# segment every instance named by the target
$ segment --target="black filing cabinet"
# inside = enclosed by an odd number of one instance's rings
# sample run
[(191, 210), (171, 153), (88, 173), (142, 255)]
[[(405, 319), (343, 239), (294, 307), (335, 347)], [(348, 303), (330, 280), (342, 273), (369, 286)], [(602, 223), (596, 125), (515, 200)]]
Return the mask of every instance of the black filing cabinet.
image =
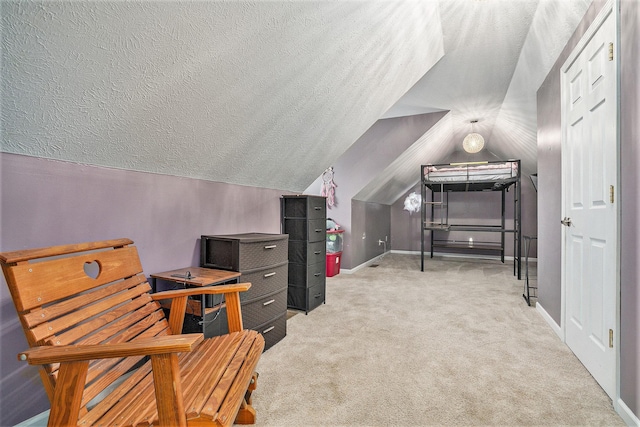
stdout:
[[(246, 233), (227, 235), (201, 235), (201, 267), (237, 271), (241, 273), (240, 282), (249, 282), (253, 285), (248, 291), (240, 294), (243, 324), (245, 328), (256, 330), (262, 333), (265, 339), (265, 351), (286, 336), (288, 253), (288, 238), (286, 234)], [(226, 332), (226, 313), (222, 310), (215, 322), (211, 322), (211, 334), (216, 335)]]
[(326, 197), (303, 195), (286, 195), (281, 197), (282, 232), (289, 235), (288, 250), (289, 263), (288, 274), (288, 291), (287, 304), (290, 309), (302, 310), (307, 313), (325, 302), (326, 274)]

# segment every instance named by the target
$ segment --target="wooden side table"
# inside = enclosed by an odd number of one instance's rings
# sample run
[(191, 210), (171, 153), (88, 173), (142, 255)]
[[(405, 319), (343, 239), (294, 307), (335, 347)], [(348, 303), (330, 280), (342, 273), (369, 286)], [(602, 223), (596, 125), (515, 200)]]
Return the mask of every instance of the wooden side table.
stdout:
[[(165, 281), (183, 285), (185, 287), (199, 287), (212, 286), (230, 283), (237, 283), (241, 273), (232, 271), (214, 269), (197, 267), (186, 267), (178, 269), (159, 273), (151, 274), (151, 282), (152, 292), (156, 292), (157, 288), (157, 280)], [(192, 315), (201, 317), (199, 322), (202, 326), (202, 331), (204, 334), (205, 322), (205, 317), (207, 313), (207, 306), (204, 293), (200, 299), (196, 307), (188, 306), (187, 313)]]

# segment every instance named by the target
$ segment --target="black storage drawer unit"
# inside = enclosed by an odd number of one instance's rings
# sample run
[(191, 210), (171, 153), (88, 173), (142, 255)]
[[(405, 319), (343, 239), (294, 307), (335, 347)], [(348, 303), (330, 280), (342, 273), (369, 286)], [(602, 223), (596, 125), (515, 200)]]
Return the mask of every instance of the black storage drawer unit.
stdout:
[(248, 233), (246, 234), (207, 236), (201, 236), (201, 266), (204, 267), (235, 271), (241, 272), (280, 263), (287, 259), (288, 249), (286, 238), (282, 238), (283, 235), (276, 235), (260, 233)]
[(288, 283), (287, 277), (288, 273), (288, 261), (256, 270), (251, 270), (244, 272), (239, 280), (242, 282), (248, 282), (252, 283), (251, 288), (247, 291), (240, 294), (241, 301), (249, 301), (260, 297), (286, 288)]
[(324, 284), (326, 280), (326, 259), (321, 262), (309, 265), (290, 263), (289, 266), (289, 284), (304, 284), (308, 287), (317, 285)]
[(288, 286), (287, 303), (289, 307), (301, 310), (310, 311), (325, 302), (325, 292), (326, 288), (323, 284), (310, 287)]
[(289, 218), (324, 219), (326, 218), (326, 199), (323, 197), (305, 196), (283, 196), (283, 199), (288, 198), (284, 205), (283, 213), (284, 217)]
[(325, 301), (326, 271), (326, 201), (324, 197), (305, 195), (286, 195), (281, 198), (282, 232), (289, 235), (288, 251), (289, 255), (288, 284), (288, 290), (287, 304), (289, 308), (303, 310), (307, 313)]
[(311, 220), (303, 219), (294, 219), (284, 218), (284, 232), (289, 235), (291, 240), (296, 240), (312, 242), (320, 241), (325, 242), (326, 236), (326, 219), (315, 219)]
[[(243, 326), (248, 329), (252, 329), (262, 333), (265, 339), (265, 351), (278, 342), (286, 336), (286, 327), (287, 289), (285, 288), (274, 295), (242, 304), (243, 316)], [(204, 334), (205, 338), (222, 335), (228, 333), (227, 315), (226, 308), (222, 307), (206, 314), (204, 320)], [(203, 333), (202, 318), (198, 316), (187, 314), (184, 321), (183, 333)], [(263, 317), (267, 317), (266, 322)]]
[[(265, 350), (276, 343), (286, 335), (287, 290), (288, 286), (288, 236), (284, 234), (246, 233), (227, 235), (201, 235), (201, 266), (241, 272), (240, 282), (249, 282), (253, 285), (248, 291), (240, 294), (243, 323), (245, 328), (257, 330), (264, 333), (266, 343)], [(205, 336), (210, 332), (215, 335), (226, 332), (226, 312), (223, 308), (215, 320), (213, 315), (205, 318)], [(262, 331), (272, 327), (269, 337)]]
[(312, 264), (326, 261), (326, 241), (311, 242), (290, 240), (289, 243), (289, 262), (300, 264)]
[(265, 323), (254, 329), (261, 333), (265, 340), (265, 349), (269, 348), (278, 342), (286, 336), (286, 324), (287, 316), (285, 311), (285, 313), (276, 318), (269, 321)]
[(248, 301), (242, 305), (243, 319), (244, 327), (248, 329), (255, 329), (259, 326), (265, 323), (265, 319), (269, 321), (279, 316), (287, 311), (287, 289), (281, 289), (274, 294), (268, 295), (252, 301)]

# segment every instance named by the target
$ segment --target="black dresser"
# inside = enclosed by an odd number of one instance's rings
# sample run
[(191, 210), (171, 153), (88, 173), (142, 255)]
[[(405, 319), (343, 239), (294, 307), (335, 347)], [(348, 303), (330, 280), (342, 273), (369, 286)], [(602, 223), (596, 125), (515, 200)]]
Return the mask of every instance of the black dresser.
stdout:
[[(240, 294), (243, 323), (245, 328), (256, 330), (262, 333), (265, 339), (265, 351), (286, 336), (287, 312), (288, 236), (284, 234), (247, 233), (228, 235), (201, 235), (201, 267), (236, 271), (241, 273), (240, 282), (249, 282), (253, 285), (248, 291)], [(223, 310), (215, 322), (211, 321), (212, 334), (226, 333), (226, 314)]]
[(288, 252), (289, 261), (288, 276), (288, 292), (287, 303), (289, 308), (308, 312), (325, 302), (326, 268), (326, 199), (320, 196), (298, 195), (285, 195), (281, 199), (282, 232), (289, 235)]

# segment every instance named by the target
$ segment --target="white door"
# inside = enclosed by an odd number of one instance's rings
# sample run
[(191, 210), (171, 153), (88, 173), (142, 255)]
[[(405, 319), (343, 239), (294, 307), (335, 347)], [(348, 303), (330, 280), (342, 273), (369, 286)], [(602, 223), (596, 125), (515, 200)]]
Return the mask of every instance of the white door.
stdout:
[(610, 10), (594, 22), (594, 29), (590, 29), (563, 68), (562, 87), (563, 168), (562, 172), (564, 249), (563, 275), (564, 305), (563, 327), (567, 344), (611, 398), (615, 398), (617, 386), (616, 373), (617, 343), (612, 341), (616, 334), (618, 247), (617, 214), (617, 76), (616, 61), (611, 58), (616, 35), (615, 14)]

